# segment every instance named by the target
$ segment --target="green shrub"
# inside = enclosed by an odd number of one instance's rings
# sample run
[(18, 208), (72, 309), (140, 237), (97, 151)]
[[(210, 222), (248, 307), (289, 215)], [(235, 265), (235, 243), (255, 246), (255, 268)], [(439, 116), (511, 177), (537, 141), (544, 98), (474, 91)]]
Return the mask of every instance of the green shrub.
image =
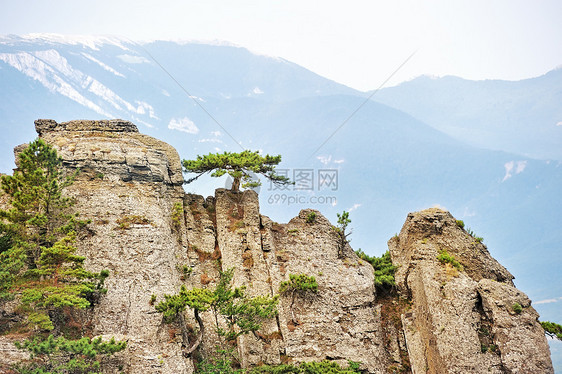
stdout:
[(512, 310), (517, 314), (520, 314), (521, 313), (523, 309), (521, 305), (518, 303), (514, 303), (512, 306)]
[(317, 282), (314, 276), (309, 276), (305, 274), (290, 274), (289, 277), (290, 279), (281, 283), (279, 290), (279, 294), (290, 292), (304, 292), (308, 291), (317, 292), (318, 288)]
[(28, 350), (32, 359), (37, 358), (33, 362), (22, 365), (16, 368), (17, 372), (25, 374), (92, 373), (96, 373), (100, 371), (100, 358), (104, 356), (109, 356), (126, 348), (126, 341), (117, 341), (113, 338), (107, 342), (103, 342), (101, 338), (92, 339), (85, 337), (78, 340), (69, 340), (63, 337), (54, 338), (54, 335), (49, 335), (47, 339), (43, 340), (37, 337), (24, 341), (23, 343), (17, 342), (14, 344), (20, 349)]
[(171, 217), (173, 222), (174, 228), (175, 226), (178, 230), (181, 226), (181, 224), (184, 215), (183, 204), (179, 202), (175, 202), (172, 208), (172, 212)]
[(306, 218), (306, 222), (311, 224), (315, 222), (316, 217), (316, 213), (312, 211), (312, 212), (309, 213)]
[(444, 249), (442, 249), (440, 253), (437, 257), (437, 258), (440, 262), (444, 264), (448, 263), (460, 271), (463, 271), (463, 266), (457, 261), (453, 255), (448, 254), (448, 252)]
[(360, 373), (359, 367), (360, 363), (351, 361), (348, 361), (349, 365), (348, 368), (343, 368), (336, 363), (328, 360), (326, 360), (319, 362), (304, 362), (298, 365), (298, 366), (287, 364), (272, 366), (265, 365), (254, 368), (249, 371), (248, 374), (323, 374), (351, 374)]
[(359, 258), (370, 263), (374, 269), (375, 278), (374, 282), (376, 287), (381, 290), (386, 290), (390, 289), (395, 286), (395, 280), (394, 275), (397, 267), (393, 265), (391, 260), (389, 251), (387, 251), (380, 257), (373, 256), (369, 256), (360, 249), (359, 248), (356, 252)]
[(232, 350), (226, 350), (218, 349), (213, 356), (204, 359), (200, 362), (196, 364), (196, 374), (242, 374), (247, 372), (243, 369), (233, 369), (233, 354)]
[[(192, 268), (188, 265), (187, 264), (181, 265), (178, 264), (176, 267), (178, 271), (184, 275), (188, 275), (192, 273), (193, 272), (193, 268)], [(192, 247), (196, 248), (198, 247), (194, 246)]]
[(463, 221), (461, 220), (456, 220), (456, 222), (457, 226), (461, 228), (462, 229), (464, 229), (465, 225)]

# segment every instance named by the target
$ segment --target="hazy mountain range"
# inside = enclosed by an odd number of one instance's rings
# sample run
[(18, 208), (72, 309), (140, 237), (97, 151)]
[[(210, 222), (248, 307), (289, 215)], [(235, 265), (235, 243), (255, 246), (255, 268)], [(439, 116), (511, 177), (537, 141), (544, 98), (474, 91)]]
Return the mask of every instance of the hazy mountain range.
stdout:
[[(123, 118), (136, 123), (140, 131), (163, 140), (177, 148), (183, 159), (210, 152), (260, 149), (267, 153), (284, 155), (280, 169), (299, 180), (300, 189), (272, 190), (265, 182), (260, 191), (261, 210), (275, 221), (286, 221), (306, 207), (316, 208), (335, 223), (336, 212), (351, 210), (353, 247), (378, 255), (386, 250), (386, 240), (400, 230), (408, 212), (439, 204), (483, 238), (491, 253), (516, 276), (516, 285), (530, 296), (543, 319), (562, 322), (562, 289), (561, 256), (562, 179), (562, 70), (554, 70), (540, 77), (515, 82), (499, 81), (469, 81), (454, 77), (435, 78), (421, 77), (394, 87), (382, 89), (365, 103), (369, 95), (329, 80), (288, 61), (254, 54), (235, 46), (156, 41), (142, 44), (119, 38), (67, 38), (48, 35), (8, 36), (0, 38), (0, 145), (0, 172), (9, 172), (13, 167), (12, 147), (35, 138), (33, 121), (38, 118), (53, 118), (60, 122), (73, 119)], [(186, 190), (208, 195), (226, 182), (208, 179), (186, 186)], [(562, 345), (552, 344), (554, 364), (560, 368), (562, 361)], [(337, 187), (333, 182), (337, 173)]]

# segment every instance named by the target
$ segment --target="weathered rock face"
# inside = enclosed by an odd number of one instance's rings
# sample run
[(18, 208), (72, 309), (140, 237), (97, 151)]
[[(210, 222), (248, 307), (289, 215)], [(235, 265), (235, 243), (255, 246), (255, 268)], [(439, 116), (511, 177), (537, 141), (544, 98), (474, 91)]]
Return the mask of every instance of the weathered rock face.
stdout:
[[(530, 300), (513, 286), (511, 274), (491, 257), (485, 246), (476, 240), (460, 227), (450, 213), (437, 209), (430, 209), (410, 214), (399, 235), (388, 242), (393, 263), (399, 267), (396, 273), (396, 280), (399, 291), (411, 299), (413, 308), (402, 317), (413, 373), (465, 373), (472, 372), (507, 373), (553, 373), (548, 346), (536, 312), (530, 305)], [(448, 264), (443, 264), (437, 258), (443, 249), (463, 266), (462, 271)], [(514, 304), (522, 305), (523, 309), (520, 315), (514, 311)]]
[(127, 351), (119, 355), (120, 360), (112, 367), (107, 368), (107, 372), (118, 372), (118, 366), (131, 373), (151, 372), (188, 373), (192, 371), (192, 363), (182, 357), (179, 345), (175, 343), (167, 325), (163, 325), (161, 317), (149, 303), (152, 294), (159, 295), (176, 292), (182, 282), (176, 265), (187, 262), (187, 251), (177, 239), (171, 216), (174, 203), (183, 203), (182, 175), (180, 161), (176, 151), (167, 144), (145, 135), (141, 135), (132, 123), (121, 121), (74, 121), (58, 124), (53, 121), (37, 120), (36, 125), (37, 131), (45, 141), (55, 146), (65, 166), (71, 169), (80, 168), (80, 173), (68, 192), (77, 199), (76, 209), (85, 218), (90, 218), (92, 234), (80, 241), (78, 247), (81, 254), (87, 256), (87, 266), (93, 270), (109, 269), (110, 275), (106, 282), (108, 292), (93, 311), (94, 335), (114, 336), (128, 341)]
[(130, 122), (119, 120), (87, 121), (83, 120), (66, 122), (59, 124), (51, 120), (37, 120), (35, 123), (37, 131), (44, 140), (56, 146), (63, 160), (64, 165), (72, 169), (80, 168), (82, 177), (86, 176), (92, 179), (108, 179), (112, 182), (146, 182), (161, 183), (168, 186), (181, 186), (183, 180), (179, 158), (175, 149), (166, 143), (139, 133), (135, 125)]
[[(526, 296), (513, 287), (511, 274), (491, 257), (486, 248), (457, 226), (450, 214), (436, 209), (410, 214), (399, 236), (389, 241), (393, 262), (399, 266), (396, 277), (400, 297), (376, 297), (372, 267), (359, 259), (348, 245), (342, 257), (338, 256), (339, 237), (330, 223), (318, 211), (313, 222), (306, 220), (312, 210), (304, 210), (287, 224), (278, 224), (259, 214), (259, 201), (256, 192), (233, 193), (220, 188), (212, 198), (186, 194), (181, 187), (183, 180), (179, 158), (175, 150), (167, 144), (139, 133), (134, 125), (125, 121), (73, 121), (59, 124), (51, 120), (37, 120), (36, 128), (41, 137), (56, 147), (66, 167), (82, 171), (67, 192), (77, 198), (76, 207), (83, 217), (92, 219), (90, 235), (80, 241), (78, 250), (88, 258), (87, 266), (93, 270), (109, 269), (108, 292), (90, 314), (94, 334), (128, 340), (128, 348), (105, 366), (105, 372), (148, 373), (193, 373), (193, 359), (181, 356), (182, 338), (178, 324), (165, 324), (150, 302), (151, 295), (175, 294), (183, 283), (188, 287), (214, 288), (219, 279), (219, 272), (235, 267), (234, 286), (246, 286), (250, 295), (277, 295), (281, 282), (289, 279), (289, 275), (302, 273), (315, 276), (319, 286), (318, 292), (302, 296), (280, 295), (279, 316), (265, 322), (258, 333), (239, 337), (238, 348), (242, 366), (330, 359), (347, 366), (347, 360), (362, 362), (362, 369), (372, 374), (406, 370), (410, 364), (414, 373), (460, 373), (477, 372), (552, 373), (548, 347), (535, 312)], [(206, 328), (199, 352), (204, 357), (211, 355), (217, 343), (214, 315), (209, 311), (201, 314)], [(464, 265), (463, 272), (441, 264), (436, 258), (442, 248)], [(9, 338), (0, 338), (0, 348), (6, 352), (0, 359), (1, 364), (22, 358), (10, 346)], [(524, 308), (518, 315), (511, 308), (517, 302)], [(197, 326), (195, 320), (186, 313), (188, 325)]]

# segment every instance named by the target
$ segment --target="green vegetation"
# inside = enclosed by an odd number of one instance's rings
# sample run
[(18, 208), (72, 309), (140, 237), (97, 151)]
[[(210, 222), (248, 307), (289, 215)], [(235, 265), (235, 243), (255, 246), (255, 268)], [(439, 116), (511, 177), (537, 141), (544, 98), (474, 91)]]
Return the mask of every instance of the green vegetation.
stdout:
[[(179, 263), (176, 267), (179, 272), (181, 272), (184, 276), (187, 275), (191, 274), (193, 272), (193, 268), (186, 264), (182, 265), (179, 265)], [(198, 250), (197, 246), (193, 246), (194, 250)]]
[(305, 274), (289, 274), (289, 281), (284, 281), (280, 284), (279, 293), (282, 294), (291, 294), (291, 303), (290, 308), (292, 315), (292, 319), (293, 323), (298, 323), (293, 309), (295, 301), (296, 295), (305, 296), (310, 292), (314, 293), (318, 293), (318, 285), (316, 280), (314, 276), (309, 276)]
[[(251, 173), (260, 174), (264, 176), (275, 184), (284, 185), (293, 183), (287, 177), (275, 174), (275, 168), (281, 161), (281, 155), (273, 156), (267, 155), (262, 157), (258, 151), (253, 151), (246, 150), (240, 153), (225, 152), (221, 154), (210, 154), (203, 156), (198, 155), (196, 160), (183, 160), (182, 163), (184, 172), (189, 173), (196, 173), (196, 176), (187, 180), (186, 183), (190, 183), (196, 180), (203, 175), (210, 172), (212, 177), (220, 177), (227, 174), (233, 178), (232, 191), (237, 193), (240, 187), (247, 188), (257, 187), (261, 185), (260, 179), (254, 179)], [(242, 185), (239, 184), (243, 181)]]
[(211, 359), (207, 359), (197, 364), (197, 374), (292, 374), (351, 374), (362, 373), (359, 369), (361, 363), (348, 360), (348, 368), (343, 368), (335, 362), (327, 360), (319, 362), (303, 362), (298, 365), (284, 364), (271, 366), (269, 365), (258, 366), (251, 369), (233, 369), (232, 352), (218, 349), (216, 355)]
[(340, 235), (340, 240), (338, 252), (338, 257), (343, 258), (344, 256), (344, 250), (347, 243), (349, 243), (348, 237), (352, 232), (346, 233), (346, 230), (351, 221), (349, 218), (349, 212), (343, 211), (340, 215), (338, 212), (337, 216), (338, 220), (337, 221), (338, 225), (336, 228), (336, 232)]
[(285, 293), (304, 292), (310, 291), (316, 293), (318, 290), (318, 285), (316, 280), (314, 276), (309, 276), (305, 274), (290, 274), (289, 277), (290, 279), (281, 283), (280, 285), (279, 292), (281, 294)]
[(84, 257), (76, 255), (74, 244), (77, 232), (82, 230), (90, 221), (78, 220), (78, 214), (71, 213), (71, 208), (74, 204), (73, 200), (63, 195), (63, 189), (73, 183), (75, 174), (65, 175), (62, 166), (62, 161), (53, 148), (39, 138), (28, 145), (18, 156), (18, 167), (12, 176), (1, 176), (1, 187), (7, 195), (10, 208), (6, 210), (0, 210), (0, 235), (2, 246), (0, 254), (0, 299), (9, 299), (21, 293), (21, 313), (27, 315), (28, 326), (50, 331), (56, 327), (55, 322), (62, 324), (61, 314), (62, 308), (87, 308), (100, 294), (104, 293), (103, 282), (109, 274), (106, 270), (99, 273), (88, 272), (83, 267)]
[(180, 229), (183, 219), (184, 215), (183, 204), (179, 202), (175, 202), (172, 208), (172, 212), (171, 216), (174, 228), (175, 227), (177, 231), (178, 230)]
[(126, 348), (126, 342), (122, 341), (116, 342), (113, 338), (108, 342), (103, 342), (101, 338), (90, 339), (86, 337), (76, 340), (69, 340), (63, 337), (56, 338), (51, 334), (45, 340), (41, 339), (37, 337), (27, 340), (22, 343), (15, 343), (18, 348), (28, 350), (33, 361), (15, 368), (18, 373), (25, 374), (56, 374), (71, 373), (76, 374), (87, 373), (92, 374), (101, 372), (99, 359), (103, 356), (109, 356)]
[(540, 323), (544, 330), (546, 335), (547, 335), (552, 338), (555, 338), (559, 340), (562, 340), (562, 325), (548, 321), (541, 321)]
[[(277, 316), (277, 305), (278, 297), (259, 296), (251, 298), (246, 296), (244, 287), (232, 289), (231, 282), (235, 269), (230, 269), (224, 272), (220, 272), (220, 278), (219, 282), (214, 290), (197, 288), (189, 290), (183, 284), (178, 294), (172, 295), (164, 295), (165, 300), (156, 305), (156, 310), (163, 314), (165, 322), (179, 321), (182, 331), (182, 337), (186, 346), (184, 353), (187, 356), (194, 352), (201, 343), (205, 328), (199, 313), (203, 311), (211, 310), (214, 316), (216, 331), (226, 342), (234, 342), (238, 336), (251, 332), (257, 331), (261, 326), (261, 320)], [(194, 342), (189, 343), (188, 332), (183, 313), (187, 307), (193, 310), (195, 318), (199, 325), (199, 332)], [(219, 319), (226, 323), (227, 329), (220, 327)]]
[[(79, 214), (72, 212), (73, 200), (63, 194), (64, 188), (72, 184), (76, 174), (66, 175), (62, 166), (62, 160), (53, 148), (42, 140), (36, 139), (18, 155), (18, 167), (12, 176), (2, 175), (1, 187), (8, 197), (9, 208), (0, 212), (0, 300), (9, 300), (20, 294), (19, 305), (15, 318), (23, 330), (39, 332), (51, 329), (58, 335), (69, 330), (64, 329), (66, 321), (65, 313), (89, 307), (104, 293), (103, 283), (110, 273), (106, 270), (96, 273), (85, 270), (83, 266), (86, 257), (76, 255), (75, 241), (77, 233), (81, 232), (89, 222), (77, 219)], [(114, 353), (125, 348), (125, 342), (115, 342), (103, 343), (99, 340), (84, 338), (77, 340), (68, 340), (63, 336), (55, 337), (51, 334), (46, 340), (36, 337), (15, 345), (28, 350), (36, 360), (16, 369), (21, 373), (90, 373), (100, 367), (96, 356)]]
[(468, 234), (469, 235), (474, 238), (476, 242), (481, 243), (483, 242), (484, 238), (479, 236), (476, 236), (474, 232), (469, 228), (466, 230)]
[(489, 351), (493, 353), (495, 353), (497, 349), (497, 346), (493, 344), (488, 345), (484, 344), (481, 344), (481, 352), (484, 353), (485, 353)]
[(316, 213), (312, 211), (313, 212), (309, 212), (306, 218), (306, 222), (311, 224), (315, 222), (316, 217)]
[(152, 223), (148, 218), (144, 216), (134, 215), (128, 215), (120, 218), (115, 221), (118, 225), (117, 229), (123, 230), (127, 230), (130, 229), (132, 224), (147, 225), (152, 224)]
[(513, 313), (514, 311), (516, 314), (520, 314), (522, 312), (523, 308), (519, 303), (514, 303), (512, 306)]
[[(469, 228), (467, 228), (466, 231), (467, 234), (475, 239), (476, 242), (481, 243), (482, 243), (484, 239), (483, 237), (475, 236), (475, 233)], [(464, 230), (465, 224), (465, 223), (461, 220), (456, 220), (456, 221), (457, 226)]]
[(378, 290), (387, 292), (395, 286), (395, 281), (394, 274), (397, 267), (393, 265), (391, 260), (389, 251), (387, 251), (380, 257), (373, 256), (373, 257), (366, 255), (361, 249), (357, 249), (356, 253), (360, 259), (370, 263), (374, 267), (375, 281), (375, 285)]
[(248, 372), (243, 369), (233, 369), (234, 364), (233, 359), (234, 354), (232, 350), (217, 349), (213, 357), (207, 358), (196, 364), (196, 369), (195, 373), (200, 374), (244, 374)]
[(440, 262), (444, 264), (448, 263), (450, 264), (455, 268), (460, 271), (463, 271), (463, 266), (457, 261), (453, 255), (448, 254), (448, 252), (444, 249), (442, 249), (440, 253), (437, 257), (437, 258)]
[(362, 372), (359, 370), (360, 362), (348, 361), (348, 368), (342, 368), (337, 363), (327, 360), (319, 362), (305, 362), (298, 365), (289, 365), (289, 364), (273, 366), (262, 366), (254, 368), (248, 371), (248, 374), (323, 374), (353, 374)]
[(29, 269), (25, 274), (26, 281), (19, 286), (22, 293), (21, 302), (31, 311), (28, 318), (31, 323), (44, 330), (51, 330), (55, 327), (52, 320), (64, 307), (84, 308), (89, 307), (96, 293), (105, 293), (106, 291), (103, 287), (104, 280), (110, 274), (107, 270), (97, 273), (86, 271), (83, 267), (85, 257), (75, 255), (76, 248), (72, 246), (76, 237), (71, 233), (58, 241), (51, 247), (42, 247), (42, 252), (35, 269)]

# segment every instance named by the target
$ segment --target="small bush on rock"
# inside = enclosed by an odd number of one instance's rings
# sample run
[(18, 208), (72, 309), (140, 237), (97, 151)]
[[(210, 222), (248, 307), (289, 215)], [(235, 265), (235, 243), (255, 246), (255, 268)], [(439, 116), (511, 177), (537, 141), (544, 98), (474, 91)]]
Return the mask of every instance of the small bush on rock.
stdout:
[(369, 256), (360, 249), (355, 252), (359, 258), (370, 263), (373, 267), (375, 276), (375, 286), (380, 290), (387, 291), (395, 286), (395, 280), (394, 275), (397, 267), (393, 265), (391, 259), (389, 251), (387, 251), (380, 257), (373, 256)]
[(463, 266), (457, 261), (453, 255), (448, 254), (448, 253), (444, 248), (437, 257), (437, 258), (440, 262), (444, 264), (448, 263), (450, 264), (458, 270), (463, 272)]
[(311, 224), (315, 222), (316, 217), (316, 213), (315, 212), (311, 212), (307, 215), (306, 220), (306, 222)]
[(296, 292), (304, 292), (308, 291), (317, 292), (318, 288), (318, 285), (314, 276), (309, 276), (305, 274), (290, 274), (290, 279), (281, 283), (279, 293)]

